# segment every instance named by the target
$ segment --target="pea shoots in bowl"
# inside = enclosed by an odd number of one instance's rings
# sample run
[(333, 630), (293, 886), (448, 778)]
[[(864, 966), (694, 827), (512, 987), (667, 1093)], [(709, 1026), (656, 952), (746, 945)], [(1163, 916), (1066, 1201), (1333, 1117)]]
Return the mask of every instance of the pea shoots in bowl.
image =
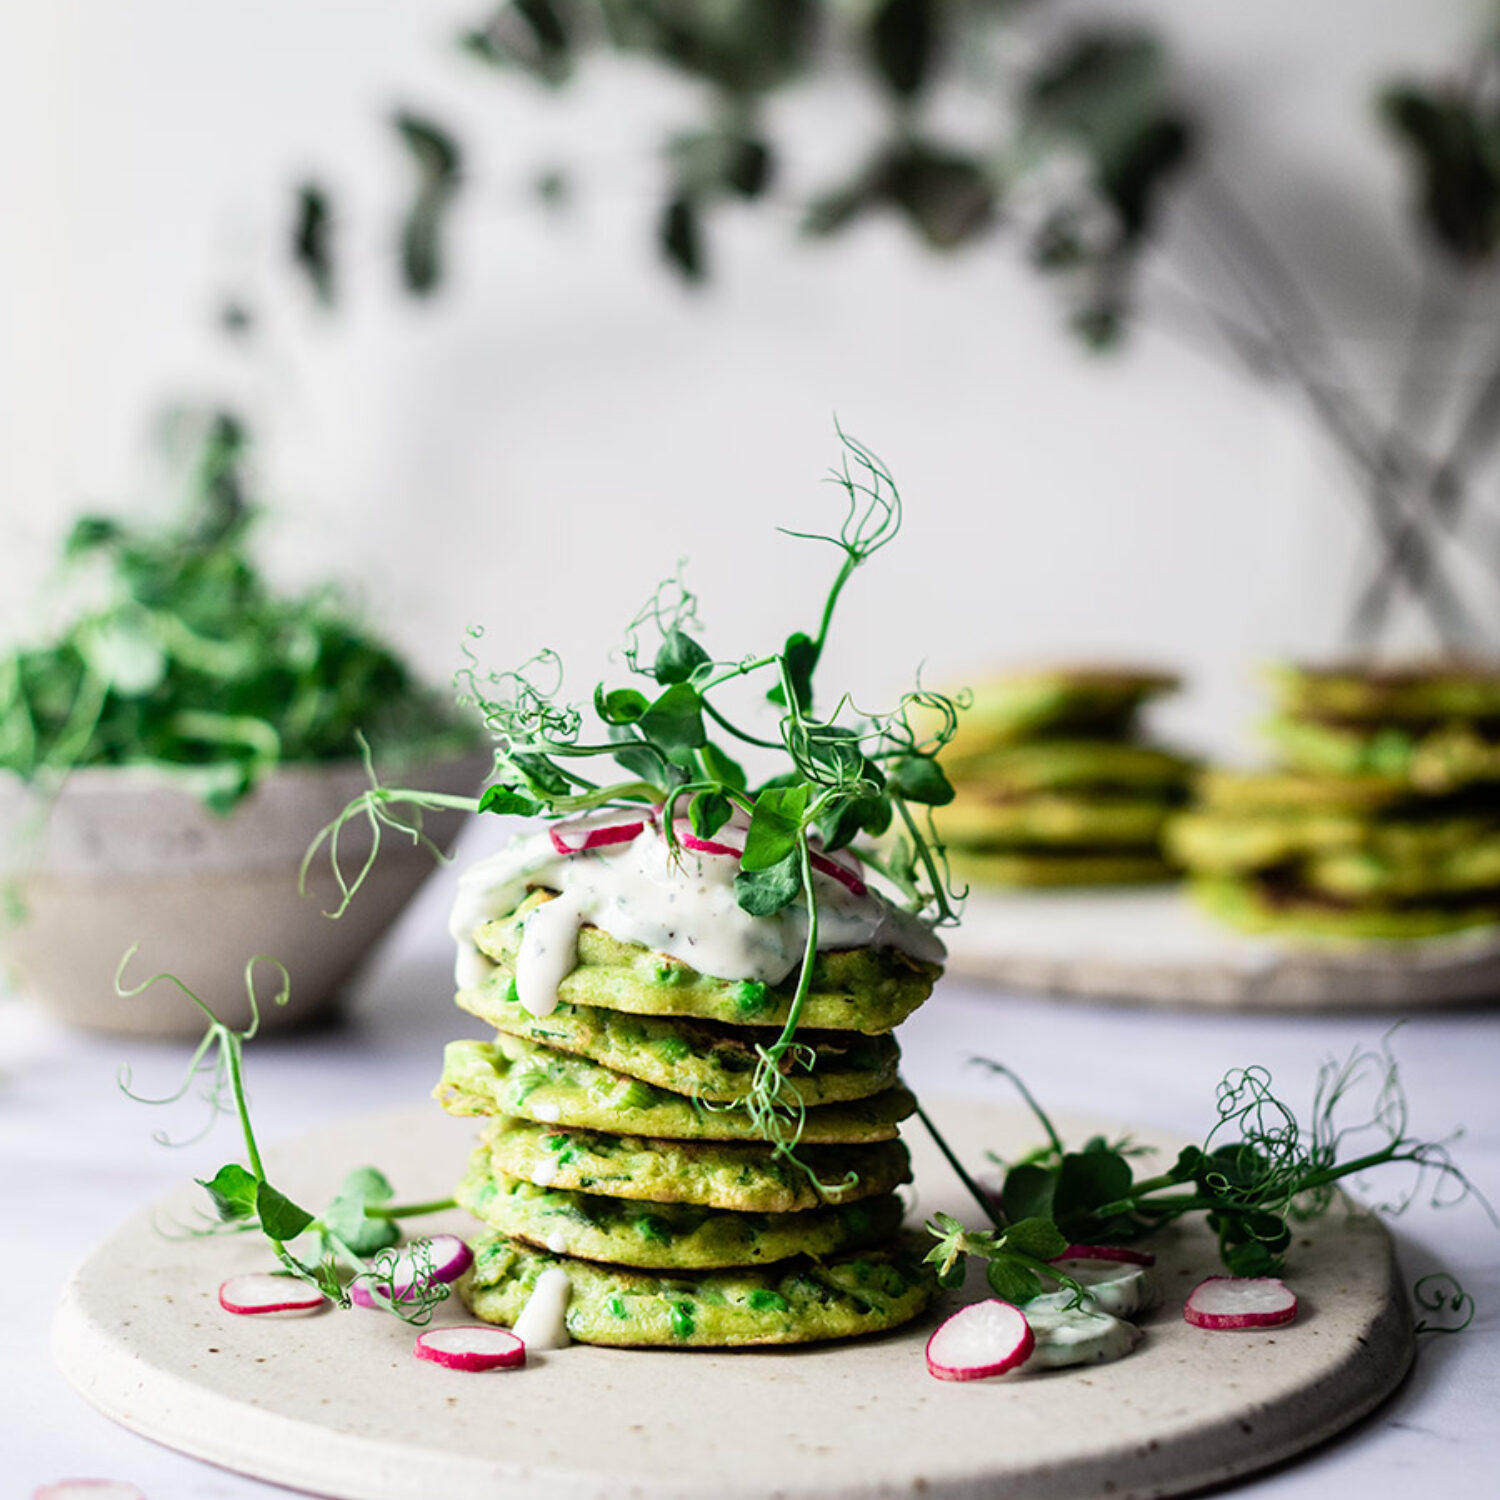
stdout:
[[(332, 585), (297, 595), (273, 591), (248, 550), (256, 511), (244, 499), (245, 434), (233, 417), (220, 413), (208, 423), (197, 458), (191, 501), (181, 523), (154, 528), (108, 517), (81, 517), (67, 539), (60, 578), (64, 621), (39, 640), (0, 654), (0, 818), (10, 910), (3, 927), (4, 955), (24, 991), (66, 1020), (100, 1029), (164, 1035), (195, 1035), (199, 1013), (187, 1002), (123, 1006), (111, 983), (121, 950), (135, 943), (159, 952), (235, 1015), (244, 997), (220, 980), (257, 952), (274, 951), (297, 964), (298, 1003), (276, 1019), (297, 1022), (327, 1009), (340, 987), (433, 867), (421, 841), (443, 847), (455, 838), (462, 815), (449, 809), (430, 811), (406, 858), (382, 861), (375, 898), (353, 923), (330, 924), (321, 913), (338, 901), (330, 883), (298, 896), (299, 866), (309, 836), (367, 783), (366, 757), (436, 792), (472, 792), (490, 762), (477, 727), (462, 720), (447, 695), (422, 685)], [(350, 830), (349, 855), (359, 857), (359, 830)]]

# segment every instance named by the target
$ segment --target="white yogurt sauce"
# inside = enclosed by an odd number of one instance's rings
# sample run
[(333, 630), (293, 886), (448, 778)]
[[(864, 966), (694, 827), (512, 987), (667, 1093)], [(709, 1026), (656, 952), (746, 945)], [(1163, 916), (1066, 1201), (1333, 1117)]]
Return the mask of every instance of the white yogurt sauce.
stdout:
[(560, 1267), (549, 1267), (539, 1276), (535, 1286), (512, 1330), (530, 1352), (566, 1348), (571, 1341), (566, 1325), (565, 1318), (573, 1287), (566, 1270)]
[[(679, 959), (711, 977), (775, 984), (785, 978), (803, 957), (808, 915), (800, 900), (772, 917), (753, 917), (738, 906), (733, 886), (740, 862), (733, 857), (680, 850), (674, 859), (662, 835), (649, 823), (633, 841), (570, 855), (558, 855), (545, 832), (521, 840), (463, 873), (449, 926), (458, 948), (456, 980), (461, 988), (479, 983), (491, 967), (471, 940), (478, 926), (518, 907), (530, 886), (558, 890), (559, 898), (534, 909), (526, 921), (516, 970), (520, 1001), (532, 1015), (547, 1016), (557, 1005), (557, 986), (576, 965), (578, 928), (588, 923), (615, 937)], [(818, 949), (891, 948), (927, 962), (942, 962), (946, 951), (926, 922), (897, 908), (871, 888), (858, 896), (836, 878), (818, 873)]]

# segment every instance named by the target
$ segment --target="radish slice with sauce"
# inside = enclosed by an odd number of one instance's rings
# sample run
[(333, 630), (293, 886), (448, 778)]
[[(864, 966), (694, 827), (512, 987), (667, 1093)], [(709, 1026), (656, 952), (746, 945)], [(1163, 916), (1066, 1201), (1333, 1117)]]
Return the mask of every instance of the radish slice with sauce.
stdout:
[[(455, 1234), (439, 1234), (405, 1248), (396, 1255), (388, 1277), (383, 1273), (375, 1277), (373, 1284), (397, 1303), (405, 1301), (414, 1287), (450, 1283), (472, 1264), (473, 1256), (467, 1244)], [(375, 1308), (378, 1304), (367, 1281), (356, 1281), (349, 1288), (351, 1300), (362, 1307)]]
[(1246, 1278), (1213, 1276), (1198, 1284), (1187, 1299), (1184, 1309), (1184, 1319), (1193, 1326), (1214, 1331), (1243, 1331), (1284, 1325), (1294, 1320), (1298, 1311), (1297, 1297), (1279, 1278)]
[(272, 1273), (259, 1272), (244, 1274), (229, 1278), (219, 1286), (218, 1296), (221, 1307), (230, 1313), (242, 1315), (265, 1315), (269, 1314), (302, 1315), (318, 1311), (326, 1304), (326, 1298), (318, 1290), (297, 1279)]
[(526, 1346), (516, 1335), (506, 1329), (485, 1325), (468, 1325), (430, 1330), (418, 1337), (413, 1350), (416, 1357), (452, 1369), (469, 1372), (521, 1367), (526, 1361)]
[(1145, 1266), (1155, 1265), (1155, 1254), (1131, 1247), (1103, 1245), (1075, 1245), (1068, 1245), (1061, 1254), (1053, 1258), (1054, 1263), (1066, 1260), (1105, 1261)]
[(586, 817), (569, 819), (549, 825), (548, 834), (554, 849), (559, 855), (570, 855), (598, 848), (632, 842), (645, 828), (645, 820), (641, 817), (618, 809)]
[(927, 1369), (935, 1378), (951, 1381), (968, 1381), (999, 1375), (1022, 1364), (1033, 1352), (1034, 1336), (1025, 1315), (1014, 1305), (993, 1298), (968, 1305), (951, 1315), (930, 1337), (926, 1346)]

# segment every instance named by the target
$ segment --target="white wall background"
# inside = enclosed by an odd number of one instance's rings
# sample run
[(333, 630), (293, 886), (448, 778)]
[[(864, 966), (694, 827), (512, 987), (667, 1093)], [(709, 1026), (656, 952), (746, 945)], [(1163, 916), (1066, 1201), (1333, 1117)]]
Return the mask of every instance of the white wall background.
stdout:
[[(559, 99), (475, 67), (446, 44), (456, 24), (483, 12), (483, 0), (56, 0), (0, 3), (0, 628), (24, 628), (59, 534), (77, 503), (149, 503), (146, 419), (165, 400), (219, 393), (246, 408), (264, 437), (268, 551), (286, 577), (344, 573), (431, 673), (451, 670), (465, 624), (483, 623), (499, 666), (550, 643), (563, 651), (581, 694), (651, 583), (687, 554), (716, 654), (736, 655), (809, 623), (834, 555), (774, 534), (837, 514), (818, 478), (836, 455), (833, 412), (892, 465), (907, 500), (907, 532), (850, 594), (828, 680), (847, 680), (867, 703), (890, 697), (925, 660), (929, 679), (953, 680), (992, 662), (1075, 652), (1175, 662), (1194, 680), (1175, 727), (1222, 744), (1242, 735), (1254, 707), (1251, 662), (1273, 651), (1330, 651), (1365, 553), (1353, 495), (1321, 441), (1283, 395), (1259, 389), (1159, 328), (1141, 328), (1123, 354), (1092, 361), (1065, 336), (1045, 288), (993, 247), (938, 262), (892, 223), (871, 222), (834, 245), (796, 247), (777, 214), (732, 215), (713, 239), (717, 273), (706, 293), (688, 293), (654, 264), (650, 121), (685, 117), (686, 99), (626, 71)], [(1460, 0), (1144, 0), (1106, 7), (1167, 31), (1221, 171), (1326, 304), (1361, 378), (1378, 385), (1407, 328), (1416, 279), (1396, 158), (1370, 122), (1372, 87), (1390, 73), (1439, 67), (1476, 17)], [(422, 308), (395, 294), (390, 230), (406, 179), (386, 114), (403, 102), (450, 122), (470, 144), (479, 183), (457, 213), (446, 294)], [(338, 315), (320, 316), (284, 270), (289, 185), (310, 171), (336, 190), (347, 279)], [(833, 93), (788, 98), (786, 122), (837, 158), (851, 103)], [(583, 166), (587, 182), (569, 214), (549, 220), (526, 199), (529, 172), (555, 159)], [(227, 354), (210, 326), (221, 295), (242, 290), (265, 314), (253, 357)], [(1189, 227), (1173, 224), (1170, 245), (1191, 251)]]

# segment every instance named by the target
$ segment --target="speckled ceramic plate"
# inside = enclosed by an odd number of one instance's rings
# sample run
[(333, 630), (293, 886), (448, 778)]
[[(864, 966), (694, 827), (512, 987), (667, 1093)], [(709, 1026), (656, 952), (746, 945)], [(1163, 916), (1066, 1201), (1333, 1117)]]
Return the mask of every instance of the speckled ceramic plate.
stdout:
[(1409, 1009), (1500, 1001), (1500, 932), (1492, 928), (1405, 942), (1308, 941), (1242, 935), (1200, 912), (1180, 888), (971, 892), (961, 927), (944, 937), (949, 949), (948, 971), (1011, 989), (1078, 999), (1223, 1010), (1332, 1010)]
[[(54, 1353), (66, 1377), (99, 1409), (138, 1433), (210, 1462), (295, 1489), (356, 1500), (478, 1500), (525, 1493), (553, 1500), (751, 1500), (865, 1500), (909, 1494), (944, 1500), (1060, 1500), (1177, 1494), (1279, 1462), (1323, 1440), (1378, 1405), (1402, 1380), (1414, 1342), (1388, 1235), (1376, 1219), (1338, 1211), (1297, 1237), (1288, 1274), (1304, 1307), (1297, 1324), (1260, 1333), (1209, 1333), (1186, 1326), (1180, 1312), (1187, 1291), (1217, 1266), (1207, 1233), (1186, 1231), (1158, 1247), (1164, 1304), (1142, 1322), (1147, 1334), (1136, 1354), (1115, 1364), (961, 1384), (937, 1382), (926, 1373), (922, 1347), (939, 1313), (894, 1334), (845, 1345), (731, 1353), (639, 1352), (578, 1347), (533, 1358), (523, 1370), (462, 1375), (412, 1358), (413, 1331), (383, 1314), (355, 1311), (288, 1320), (235, 1317), (220, 1311), (215, 1292), (224, 1277), (268, 1262), (250, 1239), (164, 1240), (154, 1224), (187, 1213), (197, 1200), (187, 1189), (126, 1224), (88, 1259), (71, 1282), (55, 1321)], [(272, 1154), (275, 1179), (296, 1196), (321, 1203), (348, 1167), (377, 1161), (406, 1196), (435, 1194), (460, 1176), (473, 1130), (428, 1108), (350, 1122)], [(935, 1111), (952, 1141), (969, 1158), (1030, 1143), (1033, 1131), (1014, 1113), (954, 1106)], [(960, 1187), (924, 1141), (913, 1137), (920, 1211), (965, 1211)]]

